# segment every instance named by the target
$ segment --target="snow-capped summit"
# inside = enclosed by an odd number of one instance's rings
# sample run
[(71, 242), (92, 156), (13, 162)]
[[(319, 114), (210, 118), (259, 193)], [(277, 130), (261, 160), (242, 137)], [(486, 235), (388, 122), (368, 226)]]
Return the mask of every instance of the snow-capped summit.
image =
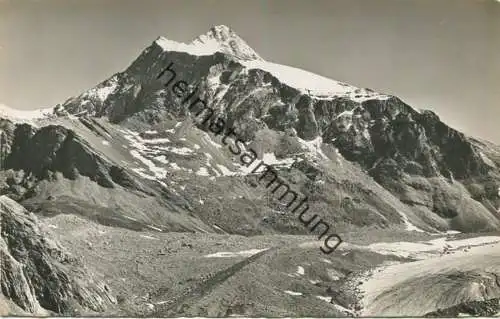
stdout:
[(225, 53), (233, 56), (241, 60), (263, 60), (253, 49), (230, 28), (224, 25), (213, 26), (206, 34), (199, 36), (190, 43), (189, 44), (173, 41), (160, 36), (155, 42), (166, 51), (171, 51), (184, 52), (195, 55), (211, 55), (217, 52)]
[(319, 98), (324, 98), (345, 97), (357, 102), (361, 102), (368, 99), (388, 99), (388, 95), (382, 94), (364, 89), (359, 88), (300, 69), (267, 61), (261, 57), (240, 37), (229, 27), (223, 25), (218, 25), (213, 27), (206, 33), (197, 37), (197, 38), (188, 44), (177, 42), (160, 37), (154, 42), (166, 51), (183, 52), (193, 55), (200, 56), (212, 55), (217, 52), (221, 52), (232, 56), (238, 59), (240, 63), (248, 69), (259, 69), (270, 73), (284, 83), (306, 94)]
[(205, 45), (212, 45), (219, 46), (223, 52), (236, 56), (241, 59), (248, 60), (263, 60), (251, 47), (230, 28), (224, 25), (218, 25), (211, 28), (207, 33), (196, 38), (191, 44), (198, 45), (200, 44)]

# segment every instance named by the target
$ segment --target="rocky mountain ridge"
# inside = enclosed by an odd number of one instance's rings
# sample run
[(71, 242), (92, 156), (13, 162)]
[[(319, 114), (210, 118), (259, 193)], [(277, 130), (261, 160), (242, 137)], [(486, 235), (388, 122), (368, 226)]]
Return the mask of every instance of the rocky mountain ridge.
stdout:
[[(464, 210), (449, 202), (456, 200), (457, 194), (441, 200), (432, 194), (434, 188), (444, 188), (446, 193), (469, 193), (479, 187), (489, 194), (481, 200), (482, 227), (497, 229), (500, 225), (498, 218), (499, 199), (497, 190), (499, 185), (498, 150), (487, 147), (448, 126), (432, 111), (417, 111), (396, 97), (377, 93), (369, 89), (359, 89), (337, 81), (322, 82), (307, 72), (269, 63), (258, 56), (246, 54), (248, 50), (227, 52), (224, 40), (235, 34), (227, 27), (217, 26), (201, 38), (222, 42), (222, 49), (213, 44), (208, 50), (198, 41), (183, 46), (156, 40), (124, 71), (103, 82), (93, 89), (65, 102), (61, 108), (70, 113), (109, 118), (110, 122), (132, 128), (146, 128), (172, 117), (180, 121), (189, 117), (187, 108), (173, 92), (163, 87), (157, 76), (172, 61), (176, 80), (183, 80), (189, 84), (188, 92), (198, 87), (198, 96), (209, 104), (225, 122), (237, 128), (248, 142), (254, 141), (259, 132), (266, 130), (282, 133), (290, 132), (303, 142), (319, 140), (319, 144), (337, 149), (345, 160), (360, 164), (363, 170), (407, 205), (415, 206), (418, 215), (422, 210), (445, 219), (452, 219), (462, 214)], [(310, 75), (310, 89), (301, 87), (291, 75)], [(328, 87), (330, 92), (314, 92), (315, 84)], [(452, 185), (457, 181), (466, 189)], [(91, 95), (102, 96), (92, 101)], [(480, 207), (473, 203), (468, 209)], [(164, 82), (174, 75), (170, 72)], [(109, 92), (105, 98), (102, 92)], [(443, 229), (443, 222), (437, 227)]]

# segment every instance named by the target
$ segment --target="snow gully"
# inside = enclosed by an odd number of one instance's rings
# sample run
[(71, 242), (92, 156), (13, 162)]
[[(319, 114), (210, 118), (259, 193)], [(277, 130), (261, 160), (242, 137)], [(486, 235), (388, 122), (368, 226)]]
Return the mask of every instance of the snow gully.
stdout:
[[(278, 176), (276, 169), (260, 160), (260, 163), (250, 172), (254, 174), (261, 174), (258, 178), (259, 182), (263, 180), (267, 181), (266, 188), (274, 187), (271, 191), (274, 196), (279, 189), (282, 192), (278, 199), (281, 201), (287, 197), (289, 201), (286, 207), (289, 208), (298, 202), (292, 212), (301, 211), (298, 217), (299, 221), (311, 232), (315, 231), (321, 226), (323, 226), (323, 232), (318, 236), (318, 240), (324, 239), (324, 247), (320, 247), (321, 251), (326, 254), (332, 253), (343, 242), (339, 235), (335, 233), (326, 236), (330, 229), (330, 225), (324, 221), (316, 214), (309, 218), (303, 217), (309, 209), (308, 201), (308, 197), (303, 195), (303, 199), (299, 201), (299, 194), (291, 189), (288, 183)], [(241, 164), (247, 168), (251, 167), (258, 158), (257, 152), (248, 145), (237, 133), (233, 127), (227, 127), (226, 122), (216, 114), (215, 110), (209, 107), (206, 102), (197, 96), (188, 106), (189, 112), (194, 112), (196, 109), (195, 118), (204, 113), (205, 119), (199, 124), (206, 125), (208, 122), (210, 131), (216, 135), (225, 134), (221, 142), (227, 146), (232, 154), (237, 155), (241, 154), (240, 159)], [(189, 84), (183, 80), (179, 80), (171, 86), (171, 91), (177, 98), (182, 99), (182, 104), (186, 103), (194, 97), (198, 88), (197, 87), (185, 97)], [(173, 82), (177, 75), (173, 68), (173, 61), (157, 76), (157, 80), (163, 77), (168, 72), (170, 77), (167, 82), (163, 84), (166, 88)], [(232, 145), (228, 145), (228, 137), (233, 141)], [(336, 245), (331, 246), (332, 242)]]

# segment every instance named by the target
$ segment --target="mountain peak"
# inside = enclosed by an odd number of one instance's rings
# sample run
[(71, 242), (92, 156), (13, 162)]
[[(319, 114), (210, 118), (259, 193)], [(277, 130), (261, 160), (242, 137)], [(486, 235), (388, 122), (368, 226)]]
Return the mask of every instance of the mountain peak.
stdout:
[(260, 61), (264, 61), (252, 48), (229, 27), (224, 25), (218, 25), (210, 28), (208, 32), (195, 38), (193, 41), (188, 44), (170, 40), (161, 36), (156, 39), (155, 43), (167, 51), (180, 51), (189, 53), (195, 55), (210, 55), (219, 52), (225, 53), (233, 56), (241, 60)]
[(225, 41), (227, 39), (232, 36), (238, 37), (231, 28), (225, 25), (217, 25), (212, 27), (211, 27), (207, 33), (204, 35), (206, 35), (210, 37), (221, 41)]
[(235, 56), (240, 59), (247, 60), (263, 60), (252, 48), (229, 27), (225, 25), (217, 25), (210, 28), (207, 33), (199, 36), (190, 43), (193, 45), (200, 45), (204, 46), (217, 47), (219, 51)]
[(210, 28), (208, 32), (199, 36), (190, 43), (193, 45), (202, 45), (215, 46), (219, 47), (219, 51), (233, 55), (241, 59), (248, 60), (263, 60), (250, 46), (229, 27), (225, 25), (217, 25)]

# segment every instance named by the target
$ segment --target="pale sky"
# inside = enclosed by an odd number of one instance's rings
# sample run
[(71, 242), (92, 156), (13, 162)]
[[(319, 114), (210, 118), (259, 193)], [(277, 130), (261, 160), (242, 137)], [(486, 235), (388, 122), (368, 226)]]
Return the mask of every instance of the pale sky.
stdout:
[(223, 0), (0, 0), (0, 102), (13, 108), (28, 109), (52, 106), (88, 89), (115, 73), (123, 70), (159, 35), (177, 41), (188, 42), (214, 25), (227, 24), (265, 59), (301, 68), (337, 80), (398, 96), (414, 107), (432, 109), (447, 123), (467, 133), (500, 143), (500, 2), (491, 0)]

